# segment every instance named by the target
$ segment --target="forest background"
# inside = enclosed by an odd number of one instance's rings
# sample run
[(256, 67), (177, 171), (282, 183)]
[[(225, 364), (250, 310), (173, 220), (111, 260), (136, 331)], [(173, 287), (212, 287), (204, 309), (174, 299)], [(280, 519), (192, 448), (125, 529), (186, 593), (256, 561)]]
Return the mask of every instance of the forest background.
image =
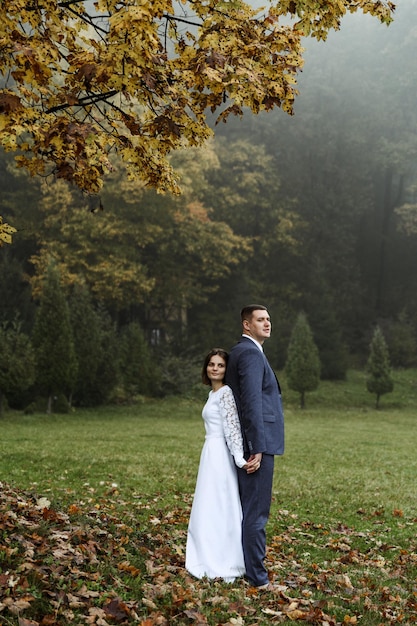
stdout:
[[(274, 368), (284, 368), (291, 331), (300, 310), (306, 313), (319, 351), (322, 378), (343, 380), (349, 367), (364, 367), (376, 323), (383, 329), (393, 367), (411, 367), (417, 364), (417, 274), (414, 269), (417, 249), (417, 125), (416, 96), (417, 0), (399, 0), (394, 21), (388, 28), (364, 14), (345, 17), (339, 33), (330, 33), (327, 42), (308, 41), (293, 118), (279, 111), (236, 119), (216, 127), (214, 139), (203, 148), (176, 153), (172, 161), (181, 174), (182, 196), (160, 195), (125, 177), (122, 165), (116, 161), (99, 197), (88, 197), (64, 182), (32, 178), (14, 166), (13, 156), (0, 153), (0, 214), (18, 229), (12, 245), (0, 249), (0, 319), (36, 341), (42, 334), (38, 305), (46, 282), (53, 301), (65, 303), (54, 315), (62, 331), (62, 315), (68, 315), (71, 340), (78, 365), (72, 369), (72, 380), (62, 392), (77, 406), (132, 398), (140, 394), (159, 395), (186, 391), (195, 380), (203, 354), (215, 344), (230, 348), (240, 333), (239, 312), (243, 304), (256, 301), (267, 304), (273, 323), (273, 333), (266, 350)], [(39, 379), (24, 393), (7, 395), (10, 406), (24, 409), (43, 390)]]

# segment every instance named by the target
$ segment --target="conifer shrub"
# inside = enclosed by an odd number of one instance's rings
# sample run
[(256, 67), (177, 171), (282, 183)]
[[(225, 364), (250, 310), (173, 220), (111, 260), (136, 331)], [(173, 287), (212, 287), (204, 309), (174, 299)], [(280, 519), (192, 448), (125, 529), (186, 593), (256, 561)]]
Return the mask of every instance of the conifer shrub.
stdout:
[(379, 408), (380, 399), (382, 395), (392, 392), (394, 387), (391, 371), (388, 348), (382, 331), (380, 327), (376, 325), (370, 346), (370, 353), (367, 365), (367, 372), (366, 387), (369, 392), (376, 395), (376, 408)]
[(311, 329), (306, 316), (304, 313), (300, 313), (298, 316), (292, 331), (288, 348), (288, 353), (285, 370), (289, 388), (300, 393), (300, 405), (303, 409), (305, 405), (305, 394), (310, 391), (314, 391), (319, 386), (321, 368), (318, 349), (315, 343)]

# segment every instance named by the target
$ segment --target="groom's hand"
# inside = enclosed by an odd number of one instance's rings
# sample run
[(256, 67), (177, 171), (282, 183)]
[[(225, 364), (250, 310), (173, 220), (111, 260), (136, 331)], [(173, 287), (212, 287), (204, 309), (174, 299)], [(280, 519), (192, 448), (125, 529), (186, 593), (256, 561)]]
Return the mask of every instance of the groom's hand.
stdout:
[(250, 456), (244, 468), (248, 474), (250, 474), (256, 472), (259, 468), (261, 464), (262, 458), (262, 453), (258, 453)]

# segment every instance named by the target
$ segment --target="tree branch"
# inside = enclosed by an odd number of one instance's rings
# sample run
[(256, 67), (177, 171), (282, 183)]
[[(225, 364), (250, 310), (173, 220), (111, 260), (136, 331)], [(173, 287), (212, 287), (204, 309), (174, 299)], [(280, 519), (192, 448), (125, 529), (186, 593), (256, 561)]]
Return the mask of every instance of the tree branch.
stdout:
[(59, 1), (58, 3), (58, 7), (67, 8), (68, 8), (72, 5), (77, 4), (84, 4), (84, 0), (67, 0), (63, 1)]
[(77, 17), (82, 20), (89, 25), (97, 32), (101, 32), (107, 35), (109, 31), (95, 24), (93, 20), (96, 19), (103, 17), (107, 17), (105, 16), (97, 16), (97, 18), (93, 18), (92, 16), (88, 14), (84, 14), (80, 13), (75, 10), (70, 6), (67, 6), (68, 10)]
[(188, 19), (178, 17), (167, 13), (163, 13), (163, 18), (170, 20), (177, 21), (188, 24), (188, 25), (197, 26), (197, 27), (201, 26), (202, 22), (197, 23), (192, 21)]
[(85, 96), (77, 101), (77, 104), (75, 105), (68, 103), (63, 104), (52, 107), (46, 110), (46, 113), (54, 113), (58, 111), (67, 109), (75, 106), (79, 106), (83, 107), (94, 104), (101, 101), (106, 101), (107, 99), (116, 95), (119, 93), (117, 90), (113, 90), (106, 93), (101, 94), (93, 94)]

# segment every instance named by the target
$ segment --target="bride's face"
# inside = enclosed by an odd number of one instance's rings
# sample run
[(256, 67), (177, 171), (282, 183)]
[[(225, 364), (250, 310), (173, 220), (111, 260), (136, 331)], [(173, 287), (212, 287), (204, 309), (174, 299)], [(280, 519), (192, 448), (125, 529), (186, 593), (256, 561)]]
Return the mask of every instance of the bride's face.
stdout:
[(215, 381), (219, 382), (223, 381), (225, 375), (226, 365), (225, 361), (220, 355), (215, 355), (211, 357), (206, 370), (208, 379), (213, 383)]

